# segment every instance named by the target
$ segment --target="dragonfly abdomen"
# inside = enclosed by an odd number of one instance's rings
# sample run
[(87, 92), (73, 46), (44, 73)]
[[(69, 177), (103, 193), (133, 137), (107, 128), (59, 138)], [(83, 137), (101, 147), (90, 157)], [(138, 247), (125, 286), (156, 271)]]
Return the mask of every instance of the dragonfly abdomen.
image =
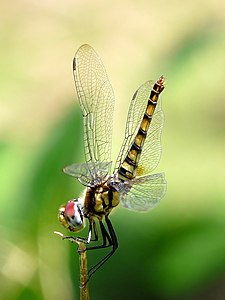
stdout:
[(148, 100), (146, 109), (144, 115), (137, 133), (131, 146), (125, 158), (118, 171), (118, 175), (119, 179), (124, 180), (131, 179), (136, 176), (136, 172), (141, 155), (142, 150), (151, 122), (157, 103), (159, 98), (159, 94), (161, 93), (165, 86), (165, 79), (162, 75), (154, 85), (151, 91), (150, 96)]

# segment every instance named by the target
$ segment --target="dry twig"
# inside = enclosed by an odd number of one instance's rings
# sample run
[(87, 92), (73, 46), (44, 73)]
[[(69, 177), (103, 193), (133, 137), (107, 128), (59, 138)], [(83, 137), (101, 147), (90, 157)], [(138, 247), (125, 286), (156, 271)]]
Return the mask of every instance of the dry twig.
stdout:
[(67, 239), (74, 243), (76, 242), (78, 245), (79, 260), (80, 270), (80, 300), (89, 300), (88, 278), (87, 256), (86, 253), (86, 247), (85, 243), (82, 242), (73, 237), (66, 236), (59, 232), (54, 231), (56, 232), (53, 233), (60, 235), (62, 238), (63, 239)]

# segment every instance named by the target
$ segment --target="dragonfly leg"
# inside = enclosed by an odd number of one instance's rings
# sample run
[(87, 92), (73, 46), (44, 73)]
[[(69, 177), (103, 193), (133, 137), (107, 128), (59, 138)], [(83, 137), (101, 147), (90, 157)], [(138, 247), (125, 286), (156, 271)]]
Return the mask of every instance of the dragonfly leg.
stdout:
[[(103, 241), (101, 245), (98, 245), (87, 247), (87, 250), (91, 250), (104, 248), (112, 246), (112, 240), (109, 233), (107, 231), (102, 221), (99, 221), (102, 237), (102, 238)], [(97, 239), (94, 241), (98, 241), (98, 237), (97, 228), (95, 228), (96, 230), (97, 235)]]
[(94, 241), (97, 240), (98, 240), (97, 230), (96, 225), (94, 221), (95, 220), (89, 220), (89, 225), (88, 236), (86, 237), (78, 237), (68, 236), (61, 234), (59, 235), (63, 238), (61, 239), (66, 239), (72, 242), (73, 243), (77, 242), (81, 242), (85, 244), (89, 244), (92, 239), (92, 232), (94, 228)]
[(101, 222), (100, 221), (100, 226), (103, 240), (103, 244), (102, 245), (94, 246), (87, 248), (87, 250), (98, 249), (104, 248), (112, 246), (112, 250), (96, 264), (88, 271), (89, 279), (114, 253), (118, 247), (118, 243), (116, 235), (111, 222), (107, 216), (106, 215), (105, 219), (108, 230), (108, 233), (103, 223)]
[(93, 226), (94, 238), (91, 238), (91, 241), (98, 241), (99, 237), (98, 239), (98, 233), (95, 221), (93, 219)]
[[(80, 242), (82, 242), (86, 244), (89, 244), (92, 239), (92, 232), (94, 228), (94, 236), (95, 234), (94, 242), (97, 239), (98, 240), (97, 230), (96, 225), (94, 220), (89, 220), (89, 227), (88, 234), (87, 238), (80, 237), (76, 237), (75, 239)], [(82, 252), (82, 250), (78, 250), (78, 252)], [(86, 251), (88, 248), (85, 249), (85, 250)]]

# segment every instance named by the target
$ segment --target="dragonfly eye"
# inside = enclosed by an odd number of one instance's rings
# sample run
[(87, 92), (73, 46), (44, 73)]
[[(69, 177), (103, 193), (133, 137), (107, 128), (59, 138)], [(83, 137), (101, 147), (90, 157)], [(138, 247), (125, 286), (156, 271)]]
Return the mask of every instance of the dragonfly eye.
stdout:
[(81, 230), (84, 226), (83, 214), (81, 206), (81, 205), (76, 198), (72, 200), (68, 201), (66, 205), (61, 206), (59, 210), (59, 220), (62, 225), (71, 231), (76, 232)]

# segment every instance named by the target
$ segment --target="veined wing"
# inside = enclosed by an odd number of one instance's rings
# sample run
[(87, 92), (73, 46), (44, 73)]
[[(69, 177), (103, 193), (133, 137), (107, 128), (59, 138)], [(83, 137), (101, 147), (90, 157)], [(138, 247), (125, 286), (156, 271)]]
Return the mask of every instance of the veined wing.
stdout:
[[(92, 163), (88, 163), (74, 164), (67, 166), (63, 168), (63, 172), (78, 179), (80, 183), (81, 183), (85, 186), (94, 186), (99, 183), (101, 183), (108, 174), (108, 171), (111, 167), (111, 162), (98, 162), (93, 165)], [(91, 174), (95, 174), (95, 178), (93, 179), (91, 175)]]
[(165, 195), (166, 189), (166, 182), (165, 178), (164, 173), (159, 173), (157, 174), (153, 174), (140, 177), (127, 181), (120, 183), (116, 186), (113, 186), (119, 191), (120, 195), (120, 203), (126, 208), (136, 211), (147, 211), (155, 207), (159, 203), (161, 198)]
[[(132, 99), (130, 106), (126, 125), (125, 136), (116, 164), (116, 169), (118, 169), (123, 161), (128, 152), (133, 141), (139, 129), (140, 124), (143, 118), (144, 114), (153, 85), (153, 81), (147, 81), (136, 91)], [(161, 153), (161, 149), (160, 138), (164, 119), (160, 101), (159, 99), (154, 113), (152, 119), (144, 145), (140, 159), (137, 171), (137, 176), (139, 176), (150, 173), (157, 165), (160, 159)]]
[(112, 127), (114, 103), (114, 95), (112, 87), (109, 81), (104, 67), (99, 57), (92, 47), (86, 44), (79, 48), (74, 58), (73, 65), (75, 84), (83, 116), (84, 136), (85, 157), (87, 165), (90, 169), (90, 173), (94, 179), (95, 173), (96, 162), (109, 162), (111, 159), (111, 149)]

